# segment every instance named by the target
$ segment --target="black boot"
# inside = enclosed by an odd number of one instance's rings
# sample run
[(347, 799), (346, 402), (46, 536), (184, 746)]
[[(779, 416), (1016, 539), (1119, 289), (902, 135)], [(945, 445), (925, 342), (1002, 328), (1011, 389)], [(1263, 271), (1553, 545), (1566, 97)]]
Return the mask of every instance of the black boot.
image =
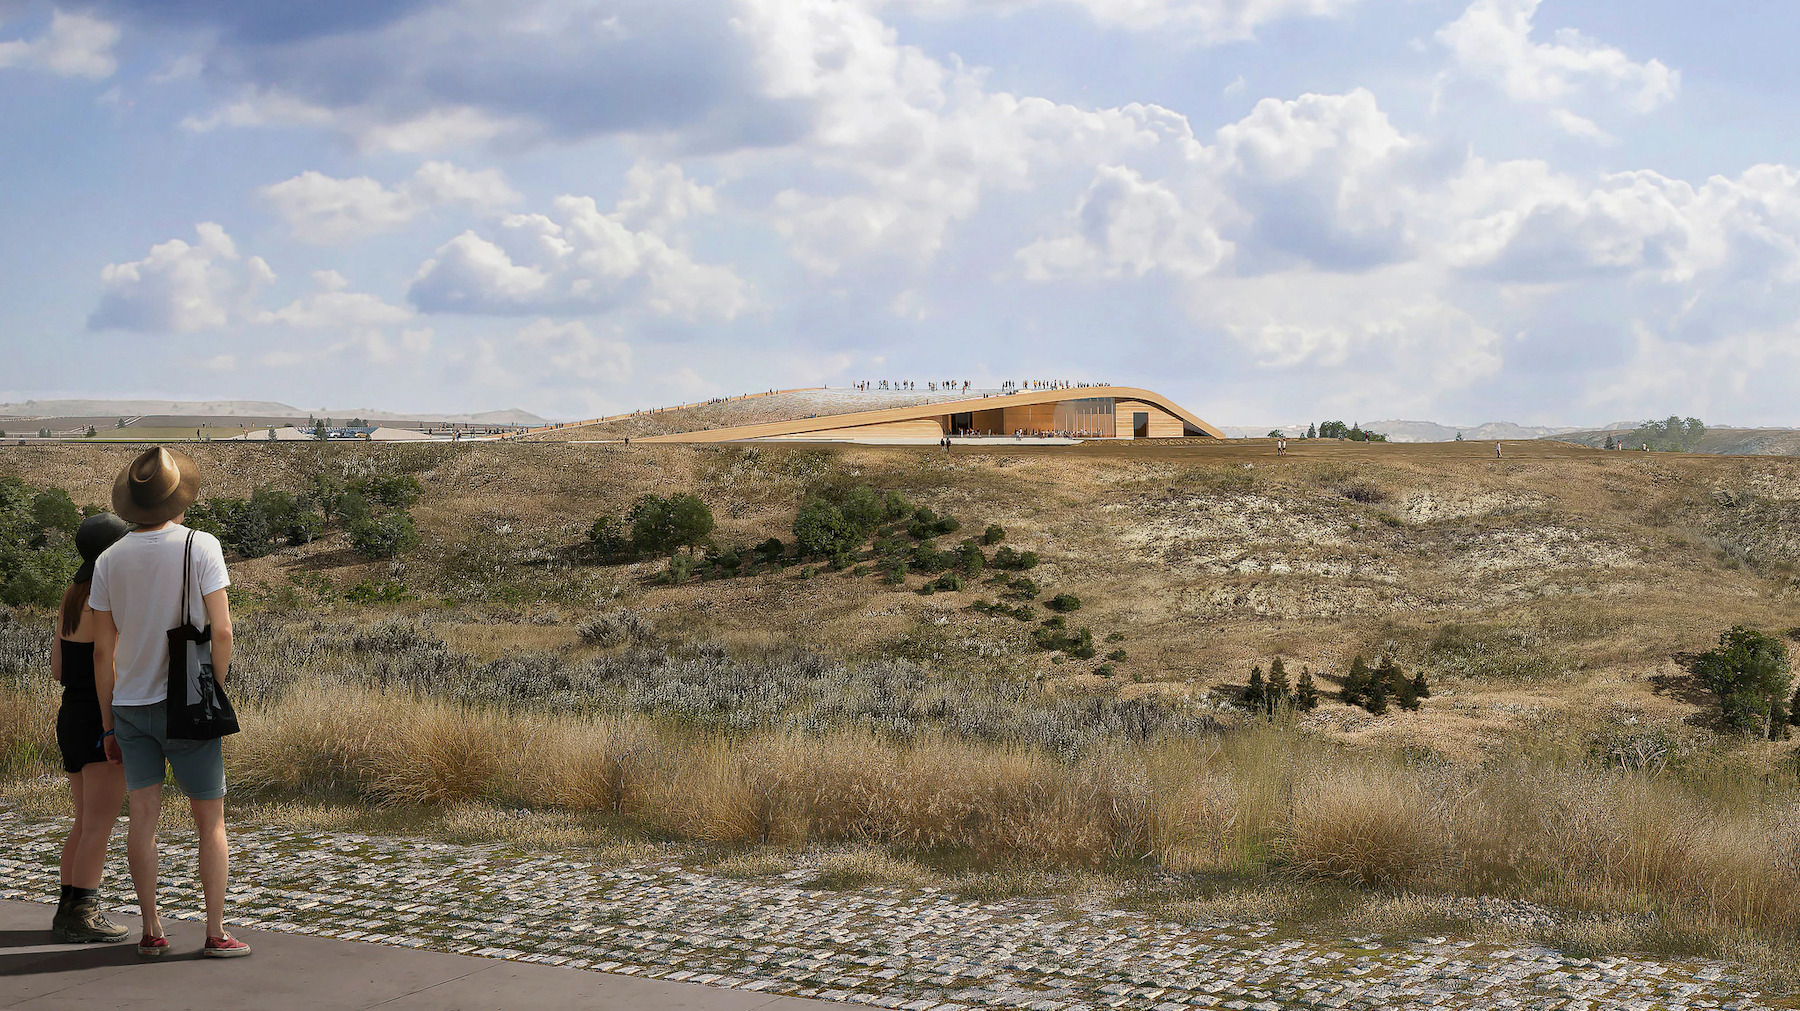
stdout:
[(52, 931), (59, 938), (67, 925), (69, 912), (72, 906), (73, 890), (71, 885), (62, 884), (57, 908), (53, 918)]
[(68, 943), (113, 942), (125, 939), (129, 934), (128, 928), (113, 923), (104, 916), (96, 890), (77, 895), (73, 900), (63, 928), (57, 932), (57, 939)]

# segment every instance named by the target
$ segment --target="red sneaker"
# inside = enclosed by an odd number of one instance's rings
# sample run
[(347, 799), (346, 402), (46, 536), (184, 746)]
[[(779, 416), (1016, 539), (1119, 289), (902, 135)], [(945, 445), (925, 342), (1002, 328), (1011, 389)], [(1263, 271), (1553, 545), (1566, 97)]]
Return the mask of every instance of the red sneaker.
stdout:
[(169, 943), (166, 936), (153, 937), (147, 934), (142, 936), (137, 946), (136, 951), (139, 957), (154, 958), (164, 956), (169, 950)]
[(222, 937), (207, 937), (202, 953), (206, 957), (237, 957), (251, 955), (252, 949), (248, 944), (226, 935)]

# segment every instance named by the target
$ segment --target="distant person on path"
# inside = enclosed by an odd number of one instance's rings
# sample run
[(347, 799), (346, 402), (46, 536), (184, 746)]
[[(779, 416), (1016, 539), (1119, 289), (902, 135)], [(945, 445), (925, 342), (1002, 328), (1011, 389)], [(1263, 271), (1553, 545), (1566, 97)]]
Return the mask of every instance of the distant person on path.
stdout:
[(137, 954), (157, 958), (170, 950), (157, 908), (158, 858), (156, 837), (166, 765), (189, 800), (197, 836), (207, 935), (201, 954), (212, 958), (250, 955), (250, 947), (224, 931), (223, 913), (228, 874), (228, 847), (224, 816), (225, 777), (220, 740), (170, 740), (166, 735), (170, 631), (203, 611), (211, 630), (213, 670), (219, 683), (227, 681), (232, 651), (232, 627), (226, 590), (230, 582), (218, 538), (180, 525), (199, 490), (198, 466), (187, 456), (157, 446), (141, 454), (116, 477), (112, 494), (114, 511), (138, 527), (115, 544), (96, 562), (89, 603), (96, 619), (95, 672), (108, 760), (123, 766), (130, 813), (127, 853), (144, 925)]
[(1496, 458), (1502, 458), (1502, 443), (1498, 441), (1496, 443)]
[(63, 598), (58, 617), (58, 637), (51, 655), (52, 676), (63, 685), (63, 697), (57, 717), (57, 740), (70, 786), (75, 818), (61, 854), (61, 893), (51, 929), (56, 940), (65, 943), (111, 942), (126, 939), (129, 929), (105, 919), (98, 893), (111, 835), (126, 791), (122, 771), (108, 761), (103, 745), (105, 728), (95, 682), (94, 657), (95, 617), (88, 603), (95, 564), (102, 552), (128, 533), (129, 526), (116, 515), (101, 513), (85, 519), (76, 532), (76, 547), (83, 560)]

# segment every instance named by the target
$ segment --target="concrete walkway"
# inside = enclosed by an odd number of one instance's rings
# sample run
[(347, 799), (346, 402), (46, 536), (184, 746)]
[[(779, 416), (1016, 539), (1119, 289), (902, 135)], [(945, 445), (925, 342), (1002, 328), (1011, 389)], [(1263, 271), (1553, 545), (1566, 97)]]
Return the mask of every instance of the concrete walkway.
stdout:
[(245, 930), (233, 932), (256, 949), (248, 958), (213, 960), (199, 957), (204, 931), (199, 922), (166, 920), (172, 953), (151, 962), (135, 957), (136, 918), (113, 916), (134, 930), (129, 940), (117, 944), (71, 945), (53, 944), (48, 927), (52, 906), (0, 900), (0, 1008), (39, 1009), (153, 1008), (157, 1011), (271, 1011), (384, 1008), (496, 1011), (500, 1009), (583, 1008), (716, 1011), (830, 1011), (844, 1005), (690, 984), (297, 935)]

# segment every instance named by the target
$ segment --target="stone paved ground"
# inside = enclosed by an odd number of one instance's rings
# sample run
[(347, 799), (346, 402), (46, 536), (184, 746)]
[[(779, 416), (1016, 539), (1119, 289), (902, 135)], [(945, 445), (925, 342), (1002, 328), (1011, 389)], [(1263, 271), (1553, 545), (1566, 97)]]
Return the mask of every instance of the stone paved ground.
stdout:
[[(733, 880), (662, 862), (613, 867), (495, 847), (325, 833), (240, 828), (234, 836), (232, 924), (245, 926), (908, 1009), (990, 1007), (1061, 1011), (1095, 1008), (1370, 1008), (1393, 1009), (1521, 1008), (1575, 1011), (1769, 1007), (1725, 966), (1710, 963), (1567, 958), (1549, 949), (1425, 938), (1395, 947), (1360, 938), (1303, 940), (1276, 936), (1268, 924), (1171, 922), (1142, 912), (1099, 909), (1069, 915), (1038, 901), (973, 902), (926, 888), (873, 887), (847, 892), (808, 888), (809, 870), (756, 881)], [(0, 810), (0, 898), (42, 899), (54, 893), (62, 825)], [(200, 903), (191, 847), (170, 832), (164, 848), (164, 908), (189, 918)], [(126, 890), (122, 860), (108, 870), (114, 893)]]

